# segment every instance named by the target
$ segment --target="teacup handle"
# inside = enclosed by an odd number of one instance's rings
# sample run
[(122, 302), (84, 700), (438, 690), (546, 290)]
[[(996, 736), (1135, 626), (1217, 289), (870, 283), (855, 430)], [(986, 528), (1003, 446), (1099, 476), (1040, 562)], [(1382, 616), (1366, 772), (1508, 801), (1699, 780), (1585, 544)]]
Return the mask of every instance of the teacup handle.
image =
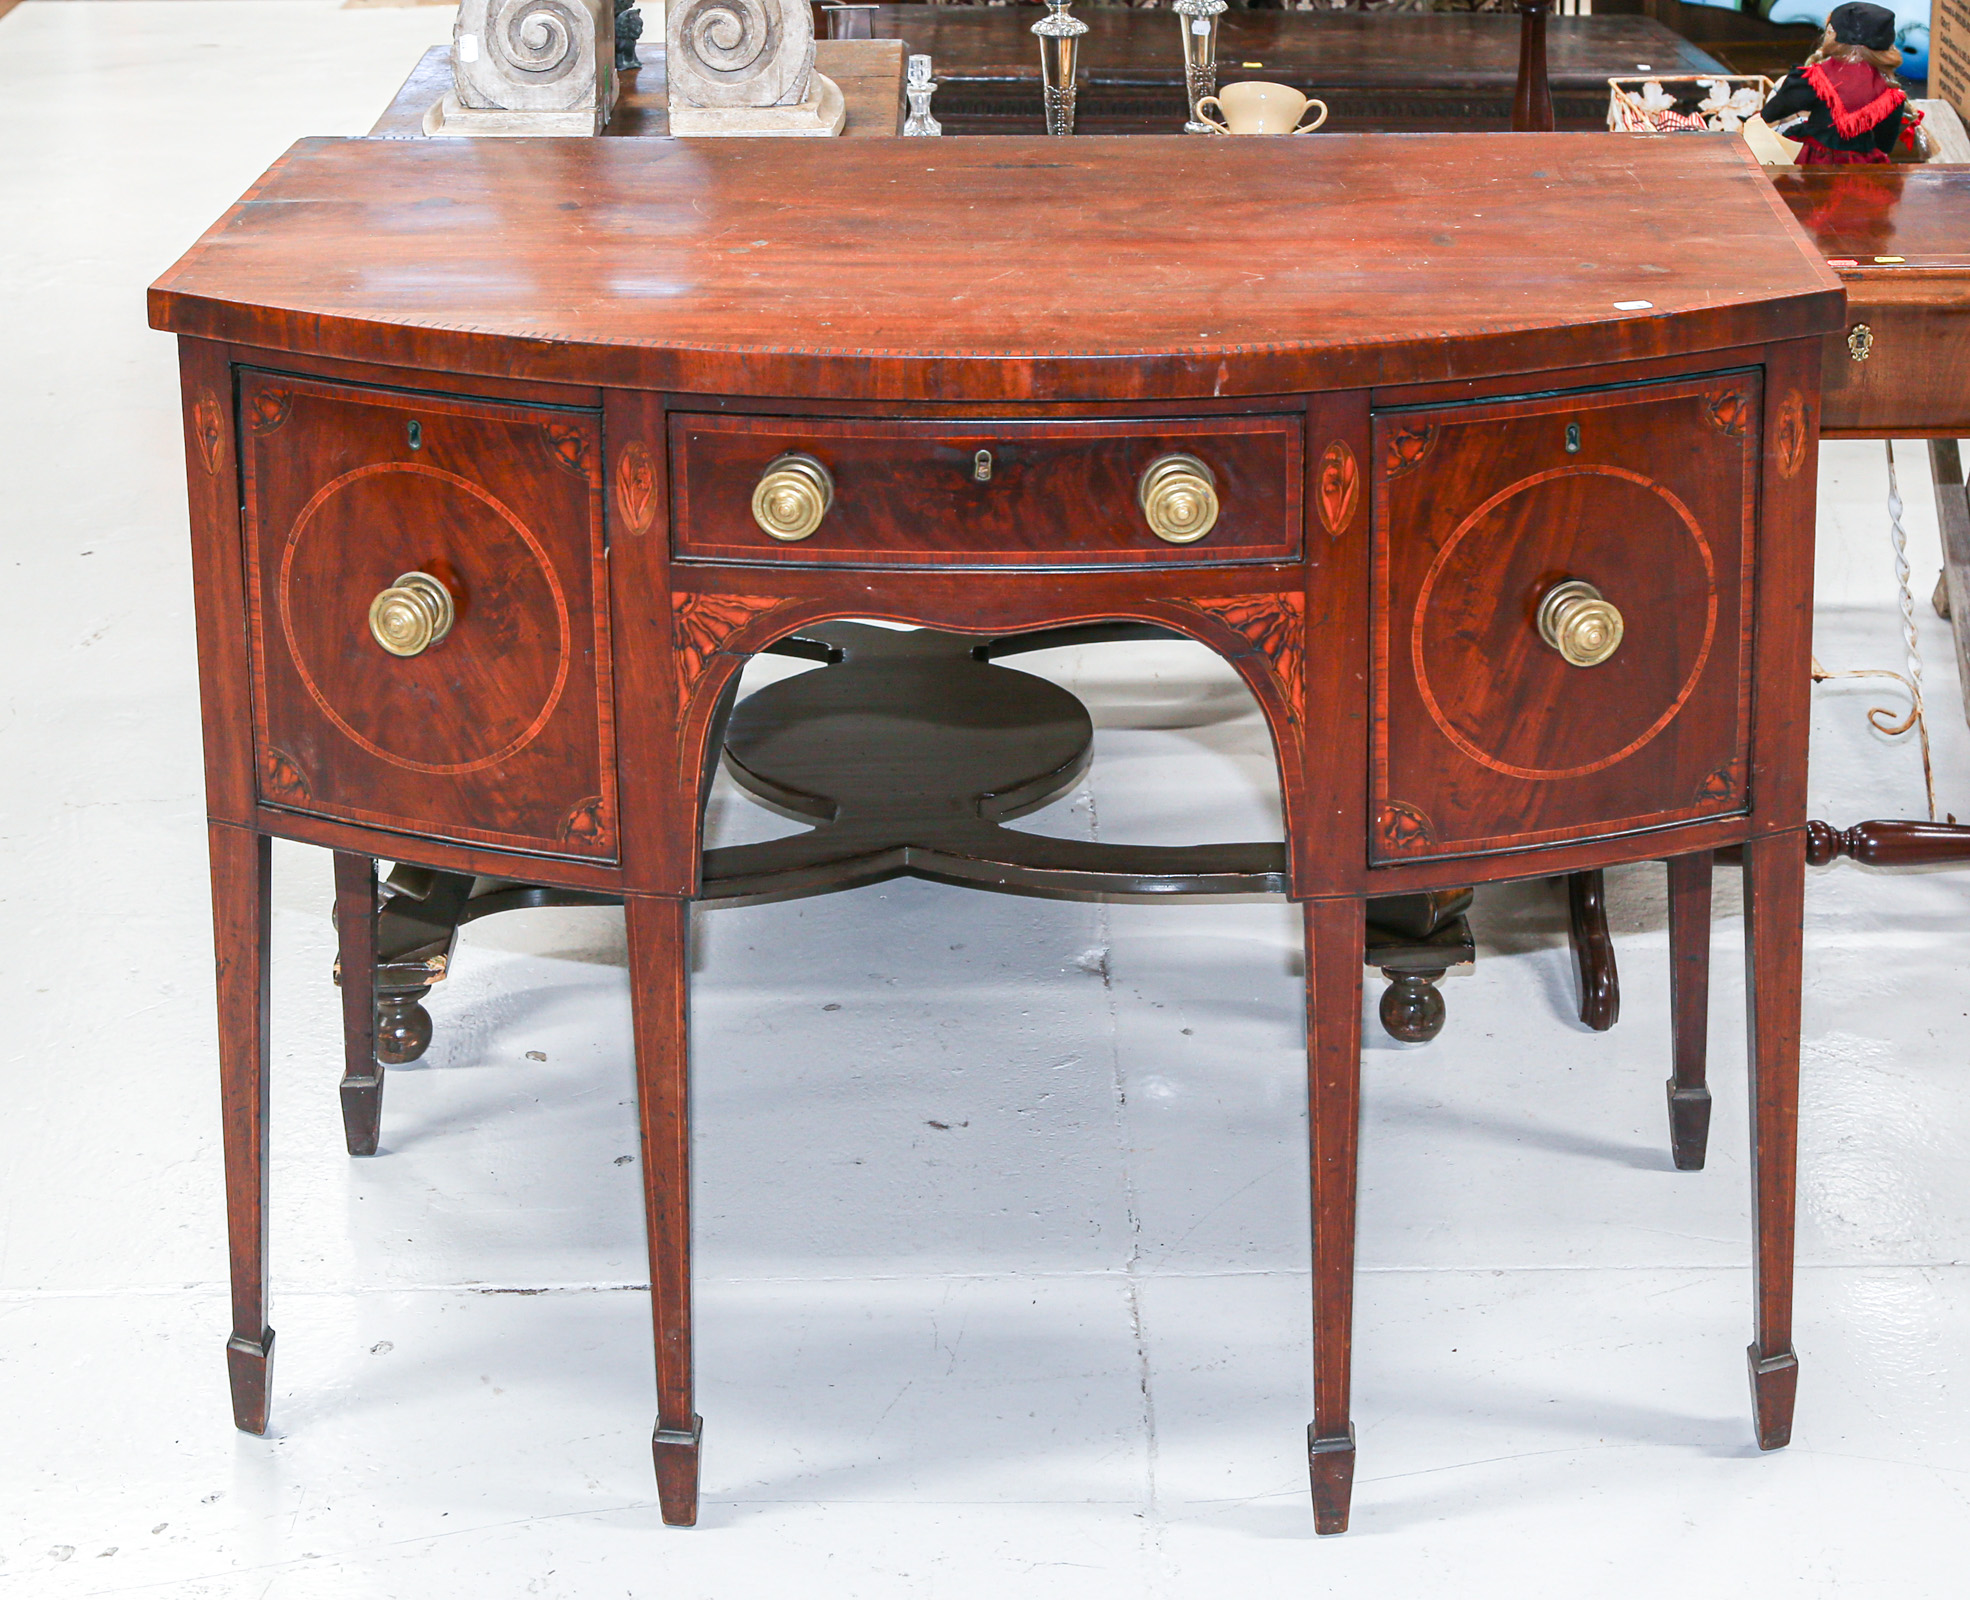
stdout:
[[(1321, 127), (1328, 118), (1328, 108), (1324, 102), (1309, 99), (1307, 109), (1318, 108), (1319, 115), (1314, 122), (1296, 127), (1291, 131), (1295, 134), (1311, 133)], [(1307, 113), (1303, 109), (1302, 116)]]
[(1198, 120), (1208, 126), (1212, 132), (1229, 135), (1231, 131), (1227, 122), (1221, 122), (1207, 115), (1205, 111), (1205, 107), (1215, 107), (1222, 114), (1224, 109), (1216, 96), (1206, 96), (1197, 101), (1197, 112)]

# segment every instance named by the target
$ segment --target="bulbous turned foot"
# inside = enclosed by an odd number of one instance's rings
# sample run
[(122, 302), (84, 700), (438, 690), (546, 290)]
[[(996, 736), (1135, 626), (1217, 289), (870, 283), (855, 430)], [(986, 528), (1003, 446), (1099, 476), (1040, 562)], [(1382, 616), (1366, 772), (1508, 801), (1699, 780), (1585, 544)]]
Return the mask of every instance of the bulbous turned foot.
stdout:
[(1379, 1016), (1387, 1032), (1401, 1042), (1425, 1043), (1439, 1036), (1445, 1024), (1448, 1008), (1435, 984), (1444, 972), (1400, 972), (1384, 969), (1384, 974), (1390, 981), (1379, 1002)]
[(421, 1002), (429, 989), (379, 993), (376, 998), (374, 1047), (377, 1058), (387, 1065), (402, 1065), (422, 1058), (432, 1041), (434, 1029), (432, 1018)]

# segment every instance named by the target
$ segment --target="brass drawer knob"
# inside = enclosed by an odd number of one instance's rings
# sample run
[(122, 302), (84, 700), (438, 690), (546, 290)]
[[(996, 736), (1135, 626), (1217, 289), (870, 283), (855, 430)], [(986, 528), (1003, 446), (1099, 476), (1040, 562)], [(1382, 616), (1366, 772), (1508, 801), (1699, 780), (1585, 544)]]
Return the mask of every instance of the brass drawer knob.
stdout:
[(815, 533), (832, 504), (834, 491), (831, 477), (822, 462), (803, 452), (790, 452), (774, 460), (762, 475), (752, 496), (752, 513), (759, 527), (771, 538), (784, 542), (798, 542)]
[(1170, 453), (1155, 459), (1144, 472), (1139, 483), (1138, 500), (1152, 533), (1168, 543), (1183, 545), (1201, 540), (1213, 529), (1220, 511), (1213, 472), (1203, 461), (1187, 453)]
[(414, 657), (449, 634), (455, 618), (454, 598), (439, 580), (419, 570), (401, 574), (374, 598), (369, 610), (369, 626), (372, 636), (385, 651), (400, 657)]
[(1617, 651), (1625, 632), (1622, 615), (1592, 584), (1571, 579), (1554, 587), (1542, 598), (1536, 615), (1540, 637), (1573, 666), (1590, 667), (1603, 663)]

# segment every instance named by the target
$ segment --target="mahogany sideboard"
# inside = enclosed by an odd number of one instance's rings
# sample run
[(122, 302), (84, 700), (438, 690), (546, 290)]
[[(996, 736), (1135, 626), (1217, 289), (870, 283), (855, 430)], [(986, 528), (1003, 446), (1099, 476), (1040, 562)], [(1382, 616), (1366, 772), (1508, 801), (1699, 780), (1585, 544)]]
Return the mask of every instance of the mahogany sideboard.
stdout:
[[(839, 617), (910, 623), (997, 645), (1063, 629), (1146, 625), (1192, 637), (1229, 660), (1257, 700), (1275, 747), (1286, 823), (1283, 887), (1304, 909), (1315, 1337), (1309, 1460), (1318, 1529), (1346, 1527), (1354, 1462), (1349, 1369), (1364, 920), (1369, 897), (1671, 859), (1677, 972), (1706, 972), (1711, 855), (1743, 851), (1756, 1235), (1752, 1391), (1758, 1444), (1784, 1445), (1793, 1409), (1792, 1248), (1811, 580), (1821, 340), (1842, 326), (1842, 290), (1735, 141), (1523, 134), (1509, 139), (762, 141), (301, 141), (151, 289), (152, 325), (179, 334), (208, 790), (233, 1299), (228, 1358), (237, 1426), (263, 1431), (270, 1401), (266, 1223), (270, 838), (625, 900), (658, 1375), (654, 1462), (666, 1521), (695, 1520), (700, 1434), (692, 1383), (687, 925), (705, 879), (701, 803), (745, 660), (766, 648), (841, 653)], [(1100, 887), (1107, 845), (1036, 868)], [(946, 870), (902, 848), (867, 873)], [(1167, 850), (1172, 883), (1211, 846)]]

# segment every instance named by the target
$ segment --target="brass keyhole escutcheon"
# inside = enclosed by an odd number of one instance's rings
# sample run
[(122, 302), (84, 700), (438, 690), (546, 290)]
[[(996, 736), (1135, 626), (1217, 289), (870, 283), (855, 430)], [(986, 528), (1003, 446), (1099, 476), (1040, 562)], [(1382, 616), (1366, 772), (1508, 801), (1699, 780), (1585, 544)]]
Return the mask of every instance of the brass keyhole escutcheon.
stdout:
[(803, 452), (789, 452), (772, 461), (760, 478), (752, 497), (751, 508), (755, 521), (769, 537), (782, 542), (799, 542), (815, 533), (832, 504), (834, 492), (831, 475), (819, 460)]
[(1570, 664), (1580, 667), (1594, 667), (1608, 660), (1620, 646), (1625, 631), (1621, 613), (1592, 584), (1571, 579), (1555, 586), (1542, 598), (1536, 615), (1540, 637)]
[(1191, 454), (1178, 452), (1159, 456), (1143, 473), (1138, 488), (1138, 501), (1153, 534), (1168, 543), (1184, 545), (1201, 540), (1214, 528), (1220, 509), (1214, 474), (1204, 462)]
[(1874, 341), (1874, 337), (1871, 327), (1865, 323), (1856, 323), (1850, 331), (1846, 343), (1852, 360), (1857, 363), (1867, 361), (1870, 357)]
[(980, 449), (975, 454), (973, 460), (973, 480), (980, 483), (988, 482), (992, 479), (994, 462), (992, 452), (988, 449)]
[(371, 602), (368, 619), (371, 635), (384, 650), (398, 657), (414, 657), (447, 636), (455, 619), (455, 607), (452, 595), (439, 580), (419, 570), (401, 574)]

